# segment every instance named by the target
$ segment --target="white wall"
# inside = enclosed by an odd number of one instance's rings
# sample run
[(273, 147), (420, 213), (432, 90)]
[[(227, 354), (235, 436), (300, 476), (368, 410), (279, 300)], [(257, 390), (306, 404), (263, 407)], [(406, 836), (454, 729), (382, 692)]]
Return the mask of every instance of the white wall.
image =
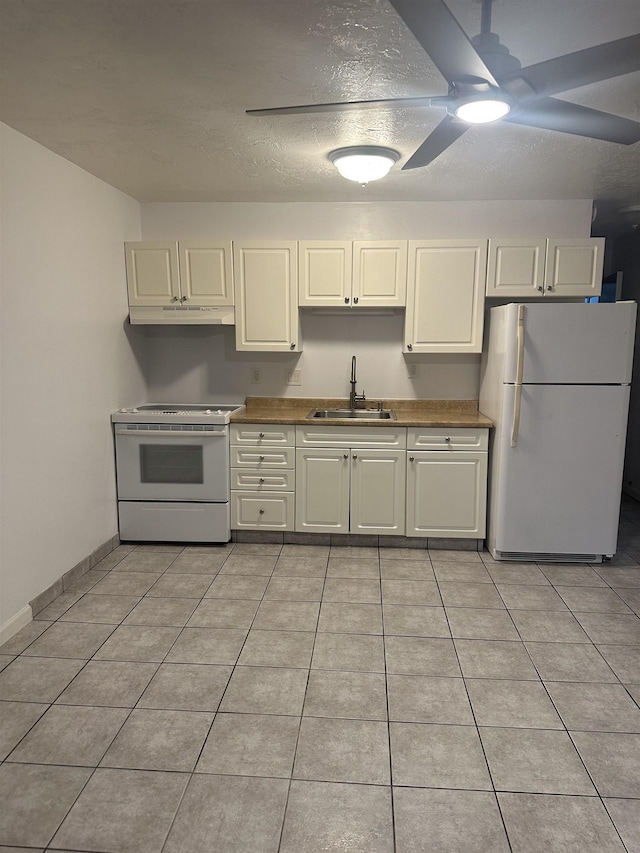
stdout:
[[(257, 354), (235, 352), (233, 328), (147, 328), (140, 334), (146, 338), (150, 358), (147, 379), (150, 399), (157, 401), (241, 401), (246, 396), (347, 396), (351, 356), (358, 356), (358, 390), (364, 389), (369, 398), (477, 399), (479, 384), (479, 356), (402, 355), (403, 312), (372, 316), (352, 310), (323, 314), (305, 309), (301, 311), (302, 354)], [(223, 203), (143, 204), (142, 209), (142, 238), (149, 240), (192, 239), (346, 239), (498, 237), (538, 236), (581, 237), (590, 235), (592, 200), (553, 201), (410, 203), (277, 204)], [(286, 371), (300, 368), (303, 380), (301, 386), (285, 386)], [(261, 383), (251, 384), (252, 370), (260, 368)], [(407, 365), (417, 365), (418, 375), (409, 379)]]
[(140, 238), (140, 210), (137, 202), (6, 126), (0, 125), (2, 156), (0, 177), (2, 254), (1, 263), (1, 457), (0, 629), (19, 613), (29, 601), (117, 532), (113, 452), (109, 414), (118, 407), (135, 404), (145, 395), (143, 373), (123, 327), (127, 314), (123, 240)]

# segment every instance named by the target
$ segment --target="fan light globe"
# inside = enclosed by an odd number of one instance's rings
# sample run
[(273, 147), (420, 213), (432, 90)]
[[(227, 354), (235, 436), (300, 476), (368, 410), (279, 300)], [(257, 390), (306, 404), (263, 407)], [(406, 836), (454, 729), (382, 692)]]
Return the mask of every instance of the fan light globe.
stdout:
[(399, 153), (391, 149), (377, 146), (355, 146), (334, 150), (328, 155), (328, 159), (335, 165), (340, 175), (346, 179), (363, 184), (380, 179), (386, 176), (394, 164), (400, 157)]
[(506, 115), (510, 110), (510, 106), (506, 101), (497, 99), (476, 99), (465, 102), (455, 109), (455, 115), (462, 120), (471, 123), (487, 123), (498, 120)]

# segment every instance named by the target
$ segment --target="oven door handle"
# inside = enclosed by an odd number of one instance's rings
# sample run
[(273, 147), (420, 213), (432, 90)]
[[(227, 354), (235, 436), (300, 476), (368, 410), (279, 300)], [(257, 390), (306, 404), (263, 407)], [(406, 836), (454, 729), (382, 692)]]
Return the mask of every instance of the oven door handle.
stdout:
[(174, 430), (144, 430), (128, 429), (125, 427), (115, 427), (115, 435), (135, 436), (139, 438), (167, 437), (176, 438), (226, 438), (227, 434), (226, 428), (217, 431), (203, 430), (192, 430), (186, 431)]

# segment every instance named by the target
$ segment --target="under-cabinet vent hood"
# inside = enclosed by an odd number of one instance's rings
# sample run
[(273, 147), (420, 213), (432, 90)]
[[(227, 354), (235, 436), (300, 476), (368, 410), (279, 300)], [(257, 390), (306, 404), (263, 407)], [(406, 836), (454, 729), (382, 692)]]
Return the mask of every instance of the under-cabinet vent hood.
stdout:
[(147, 307), (131, 306), (129, 316), (130, 324), (167, 325), (199, 325), (212, 324), (235, 325), (235, 314), (234, 307), (228, 306), (220, 307), (204, 306), (200, 307), (190, 306), (157, 306)]

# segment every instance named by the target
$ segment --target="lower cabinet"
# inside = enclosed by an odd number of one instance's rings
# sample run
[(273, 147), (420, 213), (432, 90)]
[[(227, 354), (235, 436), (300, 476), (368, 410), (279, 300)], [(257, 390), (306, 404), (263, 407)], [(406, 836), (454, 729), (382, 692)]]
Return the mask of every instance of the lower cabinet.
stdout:
[(296, 452), (296, 530), (300, 532), (317, 532), (404, 535), (405, 507), (405, 451), (365, 449), (356, 447), (333, 448), (298, 448)]
[(284, 426), (280, 427), (240, 424), (231, 426), (231, 529), (290, 531), (294, 530), (295, 492), (295, 431), (293, 427)]
[(488, 430), (444, 429), (427, 429), (409, 428), (407, 443), (407, 536), (466, 538), (483, 539), (485, 535), (488, 446)]
[(347, 427), (314, 425), (296, 428), (296, 532), (307, 532), (404, 535), (405, 521), (406, 429), (397, 427), (373, 428), (367, 426)]

